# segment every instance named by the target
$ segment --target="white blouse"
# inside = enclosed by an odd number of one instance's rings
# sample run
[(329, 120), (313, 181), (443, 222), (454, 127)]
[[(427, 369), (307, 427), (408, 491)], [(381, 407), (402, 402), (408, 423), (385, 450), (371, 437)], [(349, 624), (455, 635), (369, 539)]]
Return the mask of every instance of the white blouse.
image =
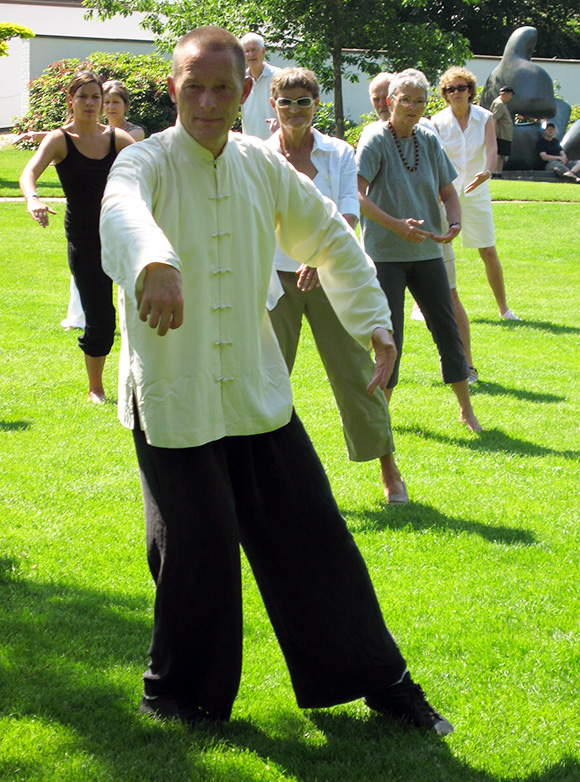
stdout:
[[(313, 128), (314, 142), (311, 154), (311, 160), (318, 172), (312, 182), (322, 194), (330, 199), (336, 204), (341, 215), (350, 214), (360, 218), (360, 208), (358, 195), (356, 162), (353, 148), (346, 142), (323, 134)], [(277, 246), (274, 258), (274, 268), (279, 271), (294, 272), (301, 266)], [(280, 138), (280, 130), (265, 143), (281, 155)]]
[[(485, 128), (488, 120), (492, 116), (491, 112), (479, 106), (471, 104), (467, 128), (462, 130), (450, 106), (433, 116), (431, 120), (440, 138), (446, 152), (458, 173), (458, 177), (453, 182), (458, 194), (462, 193), (466, 185), (473, 180), (476, 174), (485, 170), (487, 158), (485, 139)], [(480, 195), (485, 190), (489, 190), (489, 182), (485, 182), (466, 196)]]

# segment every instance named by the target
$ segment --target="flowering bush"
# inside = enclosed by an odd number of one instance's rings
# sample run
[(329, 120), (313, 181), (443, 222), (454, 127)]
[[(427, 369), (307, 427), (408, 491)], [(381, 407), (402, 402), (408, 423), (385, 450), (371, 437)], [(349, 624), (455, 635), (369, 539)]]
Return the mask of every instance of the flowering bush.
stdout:
[(15, 120), (14, 133), (21, 133), (27, 130), (50, 130), (63, 125), (66, 115), (66, 92), (69, 81), (77, 70), (92, 70), (100, 76), (103, 82), (110, 79), (118, 79), (125, 84), (132, 99), (128, 115), (129, 121), (143, 126), (148, 134), (161, 130), (173, 124), (175, 119), (175, 111), (167, 92), (166, 79), (170, 71), (170, 63), (157, 55), (134, 55), (126, 53), (111, 53), (95, 52), (84, 61), (76, 59), (65, 59), (48, 66), (40, 77), (32, 81), (29, 86), (30, 94), (29, 110), (23, 118)]

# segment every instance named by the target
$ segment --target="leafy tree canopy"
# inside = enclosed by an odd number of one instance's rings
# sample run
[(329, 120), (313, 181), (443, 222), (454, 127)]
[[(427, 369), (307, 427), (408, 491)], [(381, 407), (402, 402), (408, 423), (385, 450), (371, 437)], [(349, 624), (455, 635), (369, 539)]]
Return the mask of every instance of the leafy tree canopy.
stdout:
[(8, 56), (8, 41), (16, 37), (24, 39), (34, 37), (34, 32), (28, 28), (18, 24), (0, 22), (0, 56)]
[(472, 52), (482, 55), (502, 55), (507, 40), (516, 29), (523, 26), (534, 26), (538, 31), (538, 41), (534, 53), (536, 57), (571, 59), (580, 59), (580, 3), (576, 0), (558, 0), (552, 3), (545, 0), (429, 0), (422, 9), (408, 4), (403, 11), (403, 18), (410, 20), (418, 19), (431, 21), (445, 32), (455, 31), (468, 39)]
[[(214, 24), (227, 28), (237, 35), (256, 30), (285, 57), (313, 69), (325, 90), (334, 90), (337, 135), (343, 136), (344, 120), (342, 102), (342, 79), (357, 80), (348, 66), (356, 66), (366, 73), (374, 74), (383, 69), (397, 70), (411, 66), (421, 68), (432, 81), (438, 72), (454, 62), (463, 62), (470, 53), (466, 38), (456, 30), (444, 30), (420, 13), (424, 0), (282, 0), (174, 0), (84, 0), (90, 14), (103, 19), (119, 14), (127, 16), (136, 11), (145, 12), (142, 26), (155, 34), (157, 47), (168, 52), (181, 35), (198, 26)], [(417, 8), (417, 16), (405, 18), (406, 8)]]

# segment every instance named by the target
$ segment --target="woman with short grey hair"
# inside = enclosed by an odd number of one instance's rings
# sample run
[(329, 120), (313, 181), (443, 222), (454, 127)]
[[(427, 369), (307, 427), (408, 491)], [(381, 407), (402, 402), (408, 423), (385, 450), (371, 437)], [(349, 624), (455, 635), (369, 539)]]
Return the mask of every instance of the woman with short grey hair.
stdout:
[[(389, 301), (398, 356), (385, 392), (388, 402), (397, 383), (403, 342), (405, 292), (407, 287), (419, 305), (438, 349), (443, 381), (451, 385), (460, 406), (460, 420), (472, 431), (482, 430), (471, 405), (468, 381), (469, 371), (454, 313), (449, 284), (442, 257), (441, 244), (450, 242), (461, 230), (461, 212), (458, 198), (452, 183), (457, 174), (434, 133), (418, 124), (427, 104), (428, 82), (420, 71), (409, 69), (398, 74), (391, 82), (387, 101), (392, 112), (389, 121), (375, 123), (361, 138), (357, 152), (358, 184), (362, 218), (362, 235), (365, 249), (375, 262), (379, 281)], [(449, 228), (442, 236), (438, 197), (445, 207)]]

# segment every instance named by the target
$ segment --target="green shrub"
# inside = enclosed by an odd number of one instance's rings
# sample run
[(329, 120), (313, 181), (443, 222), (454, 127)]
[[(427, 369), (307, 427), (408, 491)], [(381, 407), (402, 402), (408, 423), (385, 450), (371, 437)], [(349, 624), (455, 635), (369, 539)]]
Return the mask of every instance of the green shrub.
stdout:
[[(322, 133), (332, 136), (336, 135), (336, 127), (334, 109), (334, 105), (331, 101), (327, 103), (321, 102), (314, 118), (313, 126)], [(344, 122), (345, 134), (350, 129), (357, 126), (349, 119), (345, 117)]]
[(580, 119), (580, 105), (574, 103), (571, 107), (571, 112), (567, 128), (568, 130), (573, 123)]
[(91, 70), (98, 74), (102, 80), (118, 79), (126, 85), (131, 97), (128, 119), (134, 123), (143, 126), (148, 134), (164, 129), (174, 123), (175, 113), (166, 88), (166, 78), (170, 71), (170, 63), (157, 55), (134, 55), (126, 53), (111, 53), (95, 52), (84, 61), (76, 59), (65, 59), (48, 66), (40, 77), (32, 81), (29, 86), (30, 91), (29, 110), (23, 118), (15, 120), (14, 132), (19, 133), (29, 130), (50, 130), (62, 125), (66, 116), (66, 92), (69, 81), (77, 70)]
[(362, 115), (362, 120), (360, 124), (351, 128), (345, 132), (345, 140), (356, 149), (361, 135), (365, 127), (373, 122), (377, 121), (377, 116), (373, 113), (372, 113)]

